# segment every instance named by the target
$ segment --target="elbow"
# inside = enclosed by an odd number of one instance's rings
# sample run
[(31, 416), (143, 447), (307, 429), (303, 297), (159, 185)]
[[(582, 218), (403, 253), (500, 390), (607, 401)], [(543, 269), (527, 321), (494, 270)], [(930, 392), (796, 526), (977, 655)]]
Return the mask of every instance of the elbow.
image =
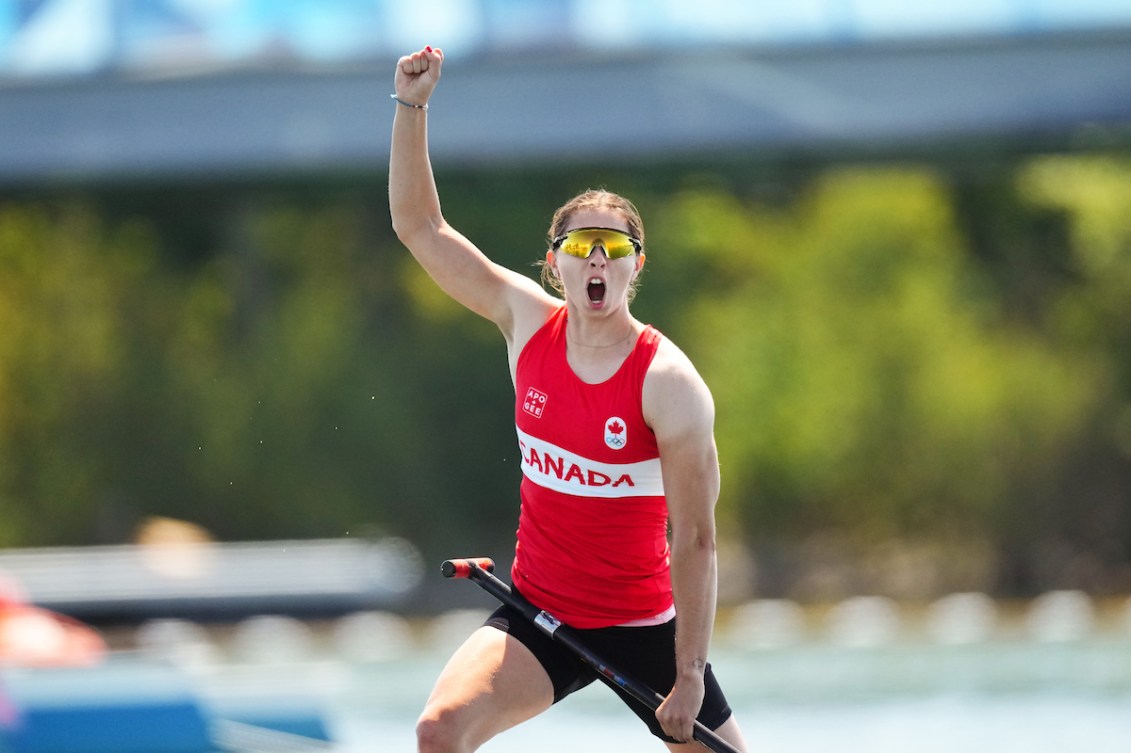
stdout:
[(698, 533), (692, 541), (692, 545), (695, 550), (712, 556), (716, 554), (717, 550), (717, 539), (714, 527), (709, 531), (703, 531)]
[(413, 236), (420, 224), (419, 220), (413, 220), (411, 214), (398, 208), (396, 204), (391, 202), (390, 207), (391, 226), (398, 240), (407, 245), (407, 241)]
[(437, 224), (426, 218), (414, 218), (403, 213), (393, 211), (391, 214), (393, 231), (398, 240), (409, 249), (418, 248), (424, 241), (427, 234), (436, 230)]
[(392, 219), (392, 228), (397, 239), (404, 245), (408, 246), (411, 235), (406, 228), (406, 224), (403, 220), (399, 220), (395, 213)]
[(703, 524), (694, 524), (685, 526), (682, 530), (673, 528), (672, 547), (674, 552), (685, 555), (715, 556), (717, 549), (716, 527), (708, 522)]
[(407, 245), (416, 239), (430, 227), (437, 227), (441, 218), (437, 216), (437, 212), (431, 211), (427, 203), (414, 198), (409, 194), (401, 191), (395, 190), (391, 183), (389, 194), (389, 211), (391, 226), (398, 240)]

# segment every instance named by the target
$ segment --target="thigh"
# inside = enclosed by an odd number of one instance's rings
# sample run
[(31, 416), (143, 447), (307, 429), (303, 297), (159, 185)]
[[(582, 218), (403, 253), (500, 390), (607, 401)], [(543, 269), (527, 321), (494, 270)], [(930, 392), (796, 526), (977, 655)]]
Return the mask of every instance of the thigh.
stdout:
[(490, 616), (485, 624), (507, 633), (527, 648), (547, 673), (553, 686), (555, 703), (596, 680), (596, 673), (569, 650), (547, 635), (516, 609), (503, 604)]
[(553, 702), (553, 687), (546, 672), (528, 649), (513, 637), (495, 628), (484, 626), (475, 631), (452, 656), (438, 678), (421, 716), (421, 721), (441, 725), (445, 736), (459, 738), (472, 750), (494, 736), (546, 710)]

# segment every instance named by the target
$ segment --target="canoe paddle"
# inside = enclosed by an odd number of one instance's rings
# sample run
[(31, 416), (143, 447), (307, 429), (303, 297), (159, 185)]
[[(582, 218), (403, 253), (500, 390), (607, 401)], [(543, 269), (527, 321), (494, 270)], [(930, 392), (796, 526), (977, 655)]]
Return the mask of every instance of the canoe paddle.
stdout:
[[(654, 712), (665, 698), (646, 685), (627, 676), (611, 666), (587, 647), (575, 631), (545, 611), (539, 609), (513, 590), (510, 586), (493, 575), (495, 565), (492, 559), (481, 557), (443, 561), (441, 572), (445, 578), (461, 578), (470, 580), (504, 604), (518, 611), (550, 638), (565, 647), (607, 680), (622, 688)], [(693, 732), (694, 739), (715, 753), (738, 753), (737, 749), (697, 720)]]

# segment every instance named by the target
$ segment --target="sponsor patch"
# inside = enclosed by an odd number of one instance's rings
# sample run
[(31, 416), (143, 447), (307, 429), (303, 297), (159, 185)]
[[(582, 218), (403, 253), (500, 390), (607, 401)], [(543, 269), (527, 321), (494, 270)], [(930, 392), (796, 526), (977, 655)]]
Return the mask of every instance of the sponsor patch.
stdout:
[(532, 387), (528, 390), (523, 402), (523, 410), (527, 413), (537, 418), (541, 417), (548, 399), (546, 394)]

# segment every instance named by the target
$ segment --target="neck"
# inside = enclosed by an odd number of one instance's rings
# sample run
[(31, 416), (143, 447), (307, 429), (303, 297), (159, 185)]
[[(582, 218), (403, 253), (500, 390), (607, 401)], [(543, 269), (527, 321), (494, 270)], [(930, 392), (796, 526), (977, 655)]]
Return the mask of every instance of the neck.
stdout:
[(590, 320), (582, 315), (569, 316), (566, 328), (566, 337), (570, 345), (595, 350), (603, 350), (621, 346), (633, 338), (637, 330), (636, 322), (629, 316)]
[(602, 349), (611, 348), (622, 344), (631, 338), (633, 332), (631, 328), (629, 330), (615, 339), (607, 342), (587, 342), (576, 337), (567, 330), (567, 340), (572, 345), (584, 347), (592, 349)]

